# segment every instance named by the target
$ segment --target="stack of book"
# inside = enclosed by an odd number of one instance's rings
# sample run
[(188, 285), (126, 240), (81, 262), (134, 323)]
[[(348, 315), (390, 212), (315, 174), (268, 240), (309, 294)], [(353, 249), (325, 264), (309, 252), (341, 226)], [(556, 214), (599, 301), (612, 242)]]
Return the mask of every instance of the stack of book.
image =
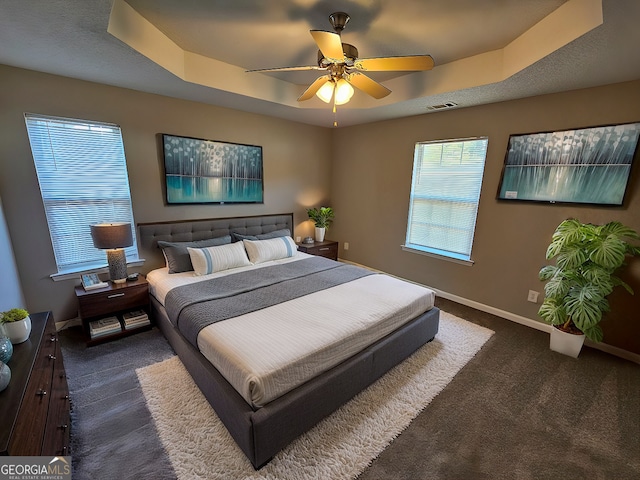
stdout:
[(104, 318), (90, 322), (89, 325), (89, 332), (92, 339), (94, 338), (112, 334), (121, 332), (121, 326), (120, 322), (117, 317), (113, 316)]
[(124, 327), (126, 331), (127, 330), (138, 328), (150, 324), (149, 318), (147, 314), (144, 310), (135, 310), (123, 314)]

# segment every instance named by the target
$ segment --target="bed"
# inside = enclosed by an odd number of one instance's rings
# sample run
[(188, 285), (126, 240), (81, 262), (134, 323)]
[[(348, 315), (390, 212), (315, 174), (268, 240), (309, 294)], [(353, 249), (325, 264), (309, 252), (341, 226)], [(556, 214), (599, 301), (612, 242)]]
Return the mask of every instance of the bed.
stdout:
[[(281, 214), (234, 218), (138, 224), (139, 244), (150, 286), (152, 318), (169, 342), (242, 451), (256, 469), (266, 464), (281, 449), (350, 399), (435, 336), (438, 330), (439, 310), (433, 306), (433, 292), (415, 285), (338, 262), (293, 251), (288, 257), (265, 260), (249, 252), (249, 258), (255, 262), (213, 272), (196, 263), (203, 255), (193, 256), (196, 272), (204, 268), (199, 277), (188, 271), (167, 272), (172, 268), (159, 245), (165, 248), (168, 242), (210, 242), (218, 240), (223, 247), (203, 248), (207, 250), (270, 248), (296, 248), (292, 240), (282, 238), (282, 232), (293, 232), (293, 214)], [(300, 322), (294, 343), (274, 331), (276, 326), (289, 329)], [(374, 307), (374, 300), (356, 307), (347, 300), (362, 295), (373, 295), (381, 304)], [(260, 369), (267, 364), (265, 380), (247, 369)], [(316, 333), (320, 319), (333, 326)], [(259, 339), (237, 333), (255, 331)], [(333, 328), (346, 331), (338, 337)], [(227, 359), (224, 352), (230, 352), (234, 362)], [(249, 281), (252, 287), (237, 290)], [(217, 317), (202, 324), (203, 317)], [(239, 242), (228, 244), (228, 236)], [(306, 341), (321, 343), (307, 346)], [(269, 349), (276, 354), (269, 359)], [(286, 342), (293, 347), (290, 354)], [(313, 357), (306, 348), (314, 350)]]

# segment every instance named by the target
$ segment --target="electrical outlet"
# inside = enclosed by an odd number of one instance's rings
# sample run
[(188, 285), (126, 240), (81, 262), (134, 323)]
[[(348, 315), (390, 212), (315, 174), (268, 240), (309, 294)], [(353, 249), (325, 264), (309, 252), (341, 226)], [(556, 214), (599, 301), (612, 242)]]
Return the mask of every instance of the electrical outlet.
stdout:
[(528, 295), (527, 299), (528, 301), (533, 303), (537, 303), (539, 294), (539, 292), (531, 290), (530, 289)]
[(349, 250), (349, 244), (348, 242), (344, 242), (344, 249), (345, 251)]

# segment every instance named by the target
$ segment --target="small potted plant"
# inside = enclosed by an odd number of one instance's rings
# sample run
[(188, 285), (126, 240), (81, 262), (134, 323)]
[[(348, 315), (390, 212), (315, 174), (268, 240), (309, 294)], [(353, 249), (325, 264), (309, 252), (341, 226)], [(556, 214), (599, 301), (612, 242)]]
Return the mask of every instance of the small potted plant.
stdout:
[(321, 207), (319, 208), (311, 208), (307, 209), (308, 216), (315, 224), (315, 241), (323, 242), (326, 231), (332, 223), (334, 216), (334, 210), (330, 207)]
[(8, 336), (13, 344), (21, 343), (27, 340), (31, 332), (31, 323), (28, 311), (21, 308), (13, 308), (13, 309), (0, 313), (0, 320), (4, 325), (7, 336)]
[(552, 241), (546, 252), (546, 259), (556, 258), (556, 265), (544, 266), (539, 273), (540, 280), (547, 282), (545, 286), (545, 298), (538, 312), (542, 319), (553, 326), (550, 346), (552, 350), (572, 356), (577, 357), (582, 347), (585, 337), (597, 343), (603, 340), (603, 332), (599, 324), (605, 312), (610, 310), (607, 297), (616, 286), (621, 286), (633, 295), (632, 288), (614, 274), (629, 256), (640, 255), (640, 247), (633, 245), (640, 237), (636, 231), (618, 222), (611, 222), (604, 225), (585, 224), (575, 219), (567, 219), (558, 226), (552, 237)]

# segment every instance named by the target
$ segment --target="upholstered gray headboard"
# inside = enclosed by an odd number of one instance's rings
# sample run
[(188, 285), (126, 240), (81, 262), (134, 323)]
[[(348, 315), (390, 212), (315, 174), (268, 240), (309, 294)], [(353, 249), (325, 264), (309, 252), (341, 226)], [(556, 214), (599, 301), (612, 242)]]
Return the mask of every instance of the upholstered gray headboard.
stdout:
[(138, 223), (139, 256), (145, 259), (145, 263), (141, 273), (145, 273), (165, 265), (165, 261), (161, 249), (157, 246), (157, 241), (170, 241), (175, 242), (200, 240), (224, 236), (234, 232), (241, 234), (256, 235), (286, 228), (290, 230), (293, 236), (293, 213), (256, 216), (178, 221), (153, 223)]

